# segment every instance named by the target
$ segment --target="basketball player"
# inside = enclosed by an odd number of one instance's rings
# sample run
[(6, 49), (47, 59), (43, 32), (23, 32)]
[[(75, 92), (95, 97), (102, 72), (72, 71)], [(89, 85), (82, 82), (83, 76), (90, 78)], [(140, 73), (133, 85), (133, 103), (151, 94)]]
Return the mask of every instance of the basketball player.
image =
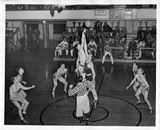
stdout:
[(111, 62), (112, 66), (114, 62), (113, 61), (112, 51), (109, 45), (109, 43), (106, 43), (106, 44), (104, 48), (104, 54), (102, 58), (102, 64), (104, 64), (106, 56), (109, 55), (111, 60)]
[(84, 67), (87, 57), (88, 57), (87, 46), (85, 32), (87, 31), (87, 27), (85, 26), (84, 26), (82, 34), (81, 42), (82, 43), (77, 45), (78, 55), (76, 63), (76, 70), (75, 71), (77, 74), (78, 75), (82, 73), (83, 73), (84, 69)]
[[(23, 80), (24, 69), (20, 67), (18, 68), (17, 69), (18, 75), (16, 76), (19, 80), (19, 83), (23, 84), (21, 85), (26, 85), (27, 83), (28, 82), (24, 81)], [(21, 88), (20, 92), (24, 97), (24, 98), (28, 95), (24, 92), (26, 91), (23, 91)], [(22, 109), (24, 106), (23, 105), (25, 104), (22, 104)]]
[(26, 113), (29, 103), (21, 93), (21, 89), (26, 90), (28, 90), (36, 87), (33, 85), (30, 87), (26, 87), (24, 86), (19, 82), (21, 78), (22, 77), (18, 75), (18, 76), (10, 78), (12, 79), (10, 80), (14, 83), (10, 86), (9, 91), (10, 98), (9, 96), (9, 98), (12, 103), (18, 108), (18, 113), (22, 122), (26, 124), (30, 123), (24, 119), (23, 115), (29, 116), (28, 115), (28, 113)]
[(54, 85), (52, 91), (52, 95), (54, 99), (55, 97), (55, 90), (57, 86), (57, 82), (58, 80), (64, 84), (64, 92), (66, 93), (67, 92), (67, 88), (68, 82), (66, 81), (67, 75), (67, 69), (65, 68), (65, 64), (61, 64), (59, 69), (58, 69), (56, 73), (53, 74), (53, 83)]
[(72, 83), (69, 87), (68, 95), (71, 96), (76, 95), (76, 116), (80, 122), (81, 125), (84, 125), (83, 120), (83, 111), (85, 115), (88, 123), (89, 119), (90, 105), (90, 104), (89, 100), (88, 95), (87, 87), (91, 87), (92, 85), (88, 83), (90, 82), (84, 81), (84, 80), (82, 76), (81, 75), (77, 78), (77, 82), (78, 82), (76, 86), (76, 87), (73, 88), (73, 87)]
[(95, 73), (93, 61), (94, 60), (93, 57), (94, 59), (93, 55), (89, 54), (88, 59), (86, 61), (85, 73), (86, 75), (85, 74), (86, 78), (86, 81), (87, 79), (90, 83), (91, 81), (92, 86), (92, 90), (90, 87), (89, 91), (91, 91), (94, 99), (94, 108), (96, 108), (97, 107), (98, 99), (97, 93), (95, 89), (95, 80), (96, 74)]
[(18, 73), (17, 77), (19, 75), (20, 76), (21, 76), (19, 83), (20, 82), (25, 85), (28, 83), (25, 81), (23, 81), (23, 79), (24, 69), (20, 67), (16, 69)]
[(148, 99), (149, 90), (149, 86), (148, 82), (147, 82), (145, 77), (143, 73), (144, 73), (144, 70), (141, 68), (139, 68), (138, 71), (138, 73), (136, 74), (134, 78), (129, 85), (129, 86), (126, 87), (127, 90), (134, 82), (135, 84), (136, 79), (137, 81), (140, 85), (140, 86), (135, 95), (135, 97), (136, 97), (138, 101), (137, 104), (141, 104), (140, 95), (141, 94), (143, 94), (145, 102), (146, 102), (150, 110), (150, 114), (153, 114), (153, 110), (150, 102)]
[[(138, 66), (137, 62), (134, 62), (132, 67), (132, 71), (134, 75), (134, 78), (138, 72)], [(139, 85), (138, 81), (136, 80), (133, 85), (133, 89), (135, 92), (136, 93), (137, 92), (137, 88)]]

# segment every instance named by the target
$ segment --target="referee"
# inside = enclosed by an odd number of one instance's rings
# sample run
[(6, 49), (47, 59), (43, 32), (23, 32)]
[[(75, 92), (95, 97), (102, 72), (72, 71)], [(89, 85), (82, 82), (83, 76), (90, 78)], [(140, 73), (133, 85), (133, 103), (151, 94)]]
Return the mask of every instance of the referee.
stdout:
[(91, 88), (92, 86), (93, 85), (89, 83), (91, 82), (85, 81), (84, 81), (83, 77), (80, 75), (77, 79), (77, 86), (72, 89), (73, 85), (71, 85), (69, 86), (68, 95), (71, 96), (75, 95), (77, 96), (76, 99), (76, 116), (80, 122), (82, 126), (83, 124), (84, 126), (83, 121), (83, 112), (85, 115), (88, 123), (89, 119), (90, 105), (89, 101), (87, 88)]

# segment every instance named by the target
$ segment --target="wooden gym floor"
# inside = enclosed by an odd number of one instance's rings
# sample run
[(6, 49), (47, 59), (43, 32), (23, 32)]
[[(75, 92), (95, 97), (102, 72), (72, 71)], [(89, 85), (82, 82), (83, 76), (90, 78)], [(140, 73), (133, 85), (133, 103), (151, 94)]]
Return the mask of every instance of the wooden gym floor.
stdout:
[[(37, 88), (26, 91), (28, 95), (26, 99), (30, 102), (28, 112), (30, 116), (26, 119), (30, 121), (29, 125), (39, 125), (78, 126), (79, 122), (75, 117), (75, 97), (68, 97), (63, 91), (63, 85), (59, 82), (56, 91), (56, 97), (57, 98), (53, 99), (51, 94), (53, 85), (52, 82), (52, 75), (56, 70), (59, 67), (60, 63), (64, 63), (68, 69), (68, 75), (67, 80), (69, 84), (74, 84), (75, 75), (74, 71), (75, 67), (75, 59), (69, 60), (71, 59), (63, 60), (57, 58), (53, 60), (54, 50), (52, 49), (32, 48), (34, 49), (29, 50), (29, 53), (20, 53), (20, 51), (15, 52), (5, 57), (5, 86), (4, 121), (4, 125), (22, 125), (19, 118), (17, 108), (9, 101), (8, 94), (8, 89), (11, 84), (10, 77), (16, 75), (16, 67), (23, 67), (25, 71), (23, 79), (25, 81), (27, 81), (27, 86), (35, 85)], [(126, 91), (125, 88), (129, 84), (133, 77), (132, 73), (131, 68), (132, 63), (127, 62), (127, 63), (122, 60), (124, 62), (115, 62), (113, 66), (107, 61), (103, 67), (100, 61), (96, 61), (94, 62), (96, 74), (96, 88), (99, 98), (99, 105), (97, 109), (92, 109), (93, 105), (93, 99), (90, 93), (89, 96), (91, 109), (89, 126), (155, 126), (156, 118), (156, 63), (143, 63), (138, 64), (145, 70), (147, 80), (150, 86), (149, 99), (152, 105), (154, 111), (153, 115), (150, 115), (148, 107), (146, 104), (136, 105), (136, 101), (132, 87)], [(141, 96), (142, 102), (144, 98)]]

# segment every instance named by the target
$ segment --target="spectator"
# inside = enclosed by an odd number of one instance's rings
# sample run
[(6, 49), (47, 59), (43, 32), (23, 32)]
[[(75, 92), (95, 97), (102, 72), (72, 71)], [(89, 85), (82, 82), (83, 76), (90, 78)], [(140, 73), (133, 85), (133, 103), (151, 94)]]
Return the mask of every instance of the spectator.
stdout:
[(100, 23), (101, 22), (97, 21), (94, 26), (94, 30), (96, 34), (101, 32), (101, 28)]
[(132, 38), (132, 39), (129, 43), (129, 47), (127, 51), (128, 56), (130, 56), (130, 52), (132, 49), (132, 59), (134, 59), (134, 54), (136, 50), (137, 46), (137, 43), (136, 43), (134, 38)]
[(39, 46), (40, 42), (40, 32), (38, 28), (38, 27), (34, 30), (35, 40), (36, 38), (36, 42)]
[(153, 26), (151, 30), (151, 34), (153, 38), (156, 38), (156, 26)]
[(33, 42), (33, 31), (30, 25), (26, 33), (27, 35), (27, 43), (30, 48)]
[(138, 27), (137, 37), (137, 41), (138, 40), (142, 39), (142, 34), (144, 31), (143, 32), (142, 27)]
[(146, 47), (152, 48), (152, 42), (150, 38), (148, 38), (146, 42)]
[[(62, 51), (64, 50), (66, 53), (66, 58), (68, 58), (68, 52), (69, 46), (67, 41), (67, 37), (66, 39), (65, 37), (61, 43), (57, 45), (56, 50), (55, 54), (56, 52), (57, 54), (57, 51), (60, 56), (61, 58), (62, 56)], [(56, 57), (56, 54), (55, 55)]]
[(89, 43), (88, 46), (88, 52), (90, 52), (95, 58), (97, 54), (97, 45), (94, 40), (94, 38), (91, 38)]
[(116, 32), (116, 35), (114, 37), (114, 42), (116, 47), (118, 47), (120, 42), (120, 37), (118, 32)]
[(142, 55), (142, 49), (145, 48), (146, 45), (145, 40), (141, 40), (143, 41), (140, 41), (137, 47), (138, 51), (138, 57), (137, 55), (136, 59), (141, 59)]
[(98, 43), (100, 38), (102, 38), (101, 34), (99, 33), (96, 35), (95, 42)]
[(144, 32), (145, 38), (146, 40), (149, 36), (147, 35), (152, 35), (150, 33), (152, 32), (150, 31), (148, 26), (147, 26), (145, 31)]
[(104, 34), (105, 32), (105, 37), (108, 36), (110, 36), (111, 31), (112, 33), (112, 28), (106, 23), (108, 22), (104, 22), (103, 29)]
[(70, 50), (71, 58), (73, 58), (73, 52), (76, 51), (76, 48), (75, 48), (78, 43), (79, 45), (79, 41), (77, 37), (76, 36), (75, 40), (70, 47)]
[(118, 25), (117, 27), (116, 25), (115, 30), (113, 30), (113, 35), (111, 36), (115, 37), (118, 33), (118, 37), (120, 32)]
[[(102, 38), (100, 38), (98, 43), (97, 44), (97, 48), (98, 46), (97, 52), (100, 52), (100, 57), (102, 58), (104, 46), (104, 42), (103, 42)], [(98, 54), (97, 57), (98, 59)]]
[(124, 26), (121, 31), (120, 29), (120, 37), (123, 43), (127, 42), (126, 41), (127, 33), (127, 31)]

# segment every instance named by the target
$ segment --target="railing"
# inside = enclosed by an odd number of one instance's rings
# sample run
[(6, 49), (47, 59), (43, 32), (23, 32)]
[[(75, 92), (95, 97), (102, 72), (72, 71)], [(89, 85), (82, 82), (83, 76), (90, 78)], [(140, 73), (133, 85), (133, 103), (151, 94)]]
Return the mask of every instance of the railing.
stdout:
[(6, 44), (6, 54), (9, 54), (16, 51), (20, 49), (19, 36), (20, 38), (19, 34), (20, 36), (20, 31), (18, 27), (8, 27), (10, 28), (6, 28), (6, 39), (5, 44), (6, 42), (5, 46)]

